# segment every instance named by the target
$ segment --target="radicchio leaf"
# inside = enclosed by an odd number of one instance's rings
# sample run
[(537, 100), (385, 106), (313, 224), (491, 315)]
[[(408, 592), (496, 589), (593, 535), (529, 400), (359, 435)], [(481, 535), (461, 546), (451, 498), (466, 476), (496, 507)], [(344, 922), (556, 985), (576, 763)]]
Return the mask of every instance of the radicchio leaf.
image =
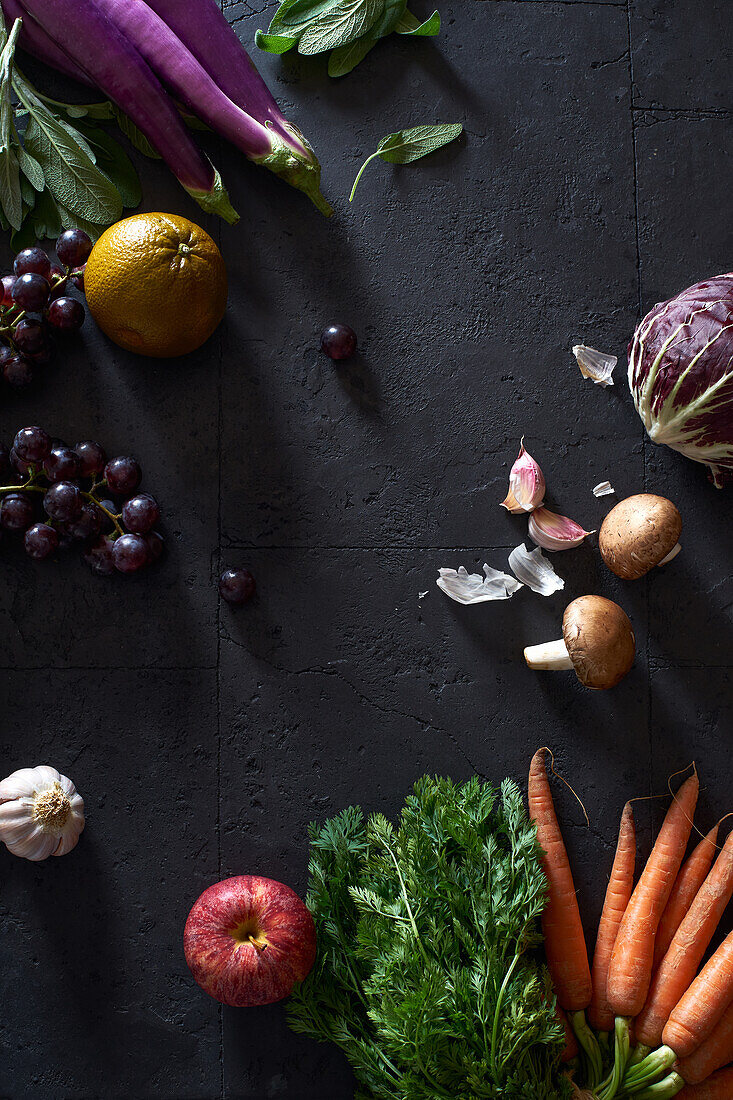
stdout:
[(718, 489), (733, 478), (733, 272), (699, 282), (666, 302), (657, 304), (638, 325), (629, 350), (628, 380), (636, 406), (652, 441), (664, 444), (709, 467), (711, 478)]

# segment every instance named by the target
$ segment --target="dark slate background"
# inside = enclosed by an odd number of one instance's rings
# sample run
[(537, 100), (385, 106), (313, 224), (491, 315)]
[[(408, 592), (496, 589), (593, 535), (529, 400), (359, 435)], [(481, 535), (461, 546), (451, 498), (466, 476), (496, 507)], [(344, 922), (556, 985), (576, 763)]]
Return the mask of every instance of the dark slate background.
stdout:
[[(34, 422), (67, 439), (99, 438), (111, 452), (136, 454), (163, 509), (170, 553), (161, 568), (137, 579), (95, 579), (75, 560), (36, 565), (7, 550), (0, 604), (2, 771), (48, 762), (72, 776), (86, 800), (89, 826), (73, 855), (36, 866), (0, 852), (0, 1097), (348, 1100), (353, 1082), (340, 1054), (290, 1034), (281, 1008), (224, 1011), (195, 987), (183, 962), (180, 933), (198, 892), (223, 876), (254, 871), (306, 889), (306, 825), (355, 801), (392, 814), (422, 771), (524, 777), (532, 750), (546, 742), (589, 806), (590, 830), (570, 798), (557, 790), (589, 930), (598, 913), (620, 809), (627, 796), (664, 791), (668, 774), (697, 759), (704, 785), (698, 822), (705, 828), (730, 807), (729, 771), (731, 637), (730, 496), (711, 488), (701, 468), (647, 442), (626, 388), (623, 356), (640, 313), (692, 282), (733, 267), (731, 23), (721, 0), (442, 0), (440, 39), (382, 42), (351, 77), (330, 82), (323, 59), (255, 57), (283, 107), (314, 142), (337, 215), (327, 222), (303, 198), (212, 137), (207, 143), (243, 216), (235, 229), (206, 219), (157, 163), (142, 161), (145, 209), (177, 211), (205, 224), (220, 243), (232, 281), (226, 321), (206, 346), (183, 361), (145, 361), (117, 349), (88, 323), (82, 338), (27, 395), (3, 395), (0, 436)], [(591, 544), (555, 558), (566, 591), (546, 600), (523, 591), (509, 603), (463, 608), (449, 602), (433, 585), (439, 566), (503, 567), (508, 551), (526, 536), (526, 522), (498, 508), (521, 434), (544, 467), (552, 506), (595, 528), (612, 502), (591, 496), (592, 485), (609, 477), (620, 496), (647, 488), (669, 495), (682, 510), (684, 552), (668, 569), (630, 585), (609, 575)], [(591, 590), (619, 600), (634, 620), (640, 648), (634, 670), (616, 691), (599, 695), (582, 690), (571, 675), (533, 675), (522, 665), (522, 647), (555, 636), (567, 600)], [(371, 164), (351, 207), (345, 200), (358, 167), (384, 133), (433, 120), (463, 121), (466, 139), (409, 168)], [(620, 355), (615, 389), (582, 381), (569, 349), (579, 338)], [(240, 611), (219, 604), (214, 582), (221, 566), (247, 564), (258, 578), (258, 600)], [(360, 337), (360, 359), (338, 369), (318, 353), (318, 331), (333, 319), (351, 323)], [(276, 4), (224, 3), (247, 48)], [(646, 839), (659, 809), (640, 809)]]

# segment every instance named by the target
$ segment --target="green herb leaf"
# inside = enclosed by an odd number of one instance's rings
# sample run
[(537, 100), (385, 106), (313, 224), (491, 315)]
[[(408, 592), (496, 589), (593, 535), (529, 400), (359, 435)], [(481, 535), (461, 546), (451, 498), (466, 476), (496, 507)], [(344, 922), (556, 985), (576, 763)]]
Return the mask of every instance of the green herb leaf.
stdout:
[(16, 71), (13, 77), (14, 90), (31, 116), (25, 134), (25, 144), (31, 154), (41, 164), (48, 187), (58, 202), (63, 204), (80, 217), (96, 223), (107, 225), (120, 218), (122, 211), (122, 201), (118, 191), (94, 163), (85, 148), (86, 142), (70, 125), (56, 118), (37, 96), (30, 85)]
[(142, 195), (139, 177), (134, 165), (122, 147), (105, 129), (81, 124), (87, 140), (95, 150), (100, 167), (119, 191), (124, 207), (137, 207), (141, 201)]
[(412, 128), (388, 135), (379, 142), (377, 152), (380, 157), (390, 163), (404, 164), (419, 159), (458, 138), (463, 130), (462, 124), (435, 124)]
[(17, 149), (17, 154), (20, 168), (25, 177), (38, 192), (42, 192), (45, 187), (45, 178), (41, 166), (35, 158), (20, 144)]
[(160, 155), (145, 136), (125, 113), (115, 105), (114, 108), (115, 118), (119, 127), (122, 132), (136, 149), (144, 155), (152, 159), (161, 160)]
[(454, 140), (461, 134), (463, 128), (461, 124), (435, 124), (407, 129), (390, 134), (381, 139), (375, 152), (364, 162), (357, 175), (348, 201), (352, 201), (359, 181), (368, 164), (377, 157), (394, 164), (406, 164), (421, 158)]
[(274, 54), (284, 54), (297, 45), (298, 38), (264, 32), (257, 30), (255, 34), (255, 44), (264, 51)]
[(97, 240), (107, 226), (94, 223), (77, 215), (58, 201), (57, 205), (60, 218), (63, 229), (73, 229), (78, 228), (82, 229), (90, 236), (93, 241)]
[(26, 147), (41, 165), (47, 184), (55, 199), (80, 218), (99, 224), (107, 225), (121, 217), (123, 205), (119, 191), (92, 161), (81, 144), (74, 140), (65, 127), (57, 124), (57, 120), (44, 108), (40, 110), (34, 105), (25, 136)]
[(411, 12), (406, 10), (395, 27), (396, 33), (403, 35), (422, 36), (435, 36), (439, 33), (441, 25), (440, 13), (436, 9), (428, 19), (421, 23)]
[(308, 24), (299, 40), (298, 51), (303, 55), (312, 55), (342, 46), (364, 35), (384, 11), (384, 0), (338, 0), (335, 4), (327, 10), (313, 22)]
[(0, 204), (9, 223), (14, 229), (19, 229), (23, 219), (21, 183), (20, 170), (16, 154), (11, 147), (7, 147), (0, 154)]
[(60, 235), (62, 228), (58, 207), (49, 190), (45, 189), (38, 197), (31, 218), (36, 240), (55, 239)]
[(374, 37), (369, 34), (343, 46), (338, 47), (331, 52), (328, 62), (328, 75), (335, 78), (348, 74), (356, 65), (360, 63), (378, 41), (378, 36)]
[(376, 22), (369, 33), (377, 39), (385, 36), (393, 32), (406, 11), (407, 0), (386, 0), (384, 11), (382, 18)]
[(289, 27), (306, 24), (320, 17), (324, 12), (338, 4), (339, 0), (285, 0), (273, 18), (273, 22), (285, 27)]

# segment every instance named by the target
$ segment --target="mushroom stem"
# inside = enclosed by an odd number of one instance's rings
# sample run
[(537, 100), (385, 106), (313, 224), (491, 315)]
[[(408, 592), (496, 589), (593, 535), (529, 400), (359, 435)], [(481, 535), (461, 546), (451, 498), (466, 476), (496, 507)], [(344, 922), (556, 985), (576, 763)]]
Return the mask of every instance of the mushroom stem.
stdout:
[(673, 560), (679, 553), (682, 548), (680, 543), (678, 541), (670, 552), (658, 563), (658, 567), (664, 566)]
[(541, 670), (556, 671), (572, 669), (573, 665), (563, 638), (554, 641), (524, 648), (524, 655), (527, 665), (531, 668)]

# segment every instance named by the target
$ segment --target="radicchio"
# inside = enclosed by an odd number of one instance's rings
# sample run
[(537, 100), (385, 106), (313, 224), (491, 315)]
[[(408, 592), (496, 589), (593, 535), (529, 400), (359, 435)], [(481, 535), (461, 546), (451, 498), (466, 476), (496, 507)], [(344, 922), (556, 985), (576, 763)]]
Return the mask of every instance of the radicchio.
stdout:
[(666, 302), (655, 305), (638, 326), (629, 348), (629, 384), (637, 409), (652, 441), (667, 445), (694, 460), (708, 465), (713, 482), (719, 488), (733, 479), (733, 272), (699, 282)]

